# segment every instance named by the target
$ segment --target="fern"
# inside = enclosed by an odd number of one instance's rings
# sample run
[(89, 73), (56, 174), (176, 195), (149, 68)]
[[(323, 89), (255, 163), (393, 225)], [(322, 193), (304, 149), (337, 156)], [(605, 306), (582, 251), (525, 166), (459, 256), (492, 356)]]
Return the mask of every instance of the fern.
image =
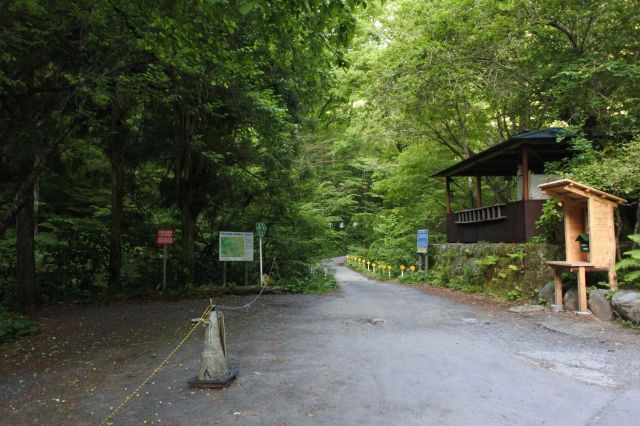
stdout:
[[(624, 259), (623, 259), (616, 264), (616, 270), (634, 269), (635, 268), (639, 266), (640, 266), (639, 262), (640, 258), (634, 257), (629, 257)], [(629, 253), (625, 253), (626, 256)]]
[[(634, 249), (624, 253), (625, 258), (620, 261), (616, 264), (616, 270), (621, 271), (629, 271), (624, 273), (623, 278), (625, 282), (640, 285), (640, 249)], [(629, 237), (635, 244), (640, 244), (640, 234), (629, 235)]]

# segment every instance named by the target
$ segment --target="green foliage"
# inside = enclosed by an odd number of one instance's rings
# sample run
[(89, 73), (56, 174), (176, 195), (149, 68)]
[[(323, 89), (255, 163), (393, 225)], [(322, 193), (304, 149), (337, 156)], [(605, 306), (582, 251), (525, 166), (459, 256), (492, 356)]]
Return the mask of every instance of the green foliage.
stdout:
[(19, 337), (31, 335), (39, 332), (38, 326), (32, 322), (29, 318), (23, 315), (11, 312), (0, 305), (0, 344), (4, 343)]
[(497, 265), (500, 258), (498, 256), (494, 255), (488, 255), (486, 256), (481, 258), (477, 260), (476, 259), (476, 264), (480, 269), (480, 273), (484, 275), (490, 270), (490, 268)]
[(378, 216), (373, 228), (374, 234), (380, 238), (372, 242), (368, 251), (367, 257), (373, 259), (384, 259), (384, 262), (395, 264), (408, 264), (412, 261), (414, 257), (411, 253), (415, 245), (415, 232), (408, 222), (401, 219), (398, 211), (394, 210), (390, 210)]
[(558, 201), (554, 199), (549, 199), (544, 203), (541, 215), (536, 222), (536, 226), (541, 233), (535, 237), (535, 242), (544, 243), (556, 243), (556, 237), (559, 233), (559, 227), (562, 226), (562, 213), (559, 207)]
[(523, 299), (523, 295), (522, 290), (519, 286), (515, 286), (514, 288), (506, 292), (505, 297), (507, 300), (512, 301), (520, 301)]
[(483, 287), (480, 285), (474, 284), (468, 280), (470, 276), (464, 277), (454, 276), (456, 277), (452, 277), (446, 286), (448, 288), (455, 291), (461, 291), (467, 293), (480, 293), (483, 291)]
[(422, 270), (418, 270), (413, 272), (406, 270), (404, 276), (400, 278), (400, 282), (406, 284), (416, 285), (433, 284), (431, 274), (426, 273)]
[[(633, 284), (638, 287), (640, 287), (640, 249), (635, 248), (624, 253), (624, 259), (620, 260), (616, 265), (616, 270), (621, 271), (625, 271), (622, 278), (627, 284)], [(628, 236), (636, 245), (640, 245), (640, 234), (634, 234)]]
[[(540, 1), (487, 2), (442, 0), (432, 1), (403, 0), (388, 4), (372, 5), (359, 15), (354, 48), (348, 56), (353, 66), (336, 72), (340, 86), (332, 91), (323, 114), (325, 125), (308, 130), (309, 138), (322, 142), (334, 178), (360, 182), (369, 204), (359, 201), (359, 211), (372, 211), (372, 200), (378, 210), (369, 235), (357, 235), (362, 246), (369, 249), (369, 257), (401, 261), (411, 254), (410, 246), (416, 229), (429, 228), (435, 243), (444, 235), (444, 184), (428, 175), (519, 132), (550, 126), (570, 127), (582, 136), (575, 139), (575, 159), (549, 171), (567, 175), (629, 198), (638, 198), (638, 155), (640, 148), (633, 137), (640, 133), (638, 99), (640, 69), (632, 51), (638, 53), (636, 30), (628, 17), (640, 14), (640, 7), (634, 3), (575, 4), (570, 2)], [(548, 202), (538, 223), (542, 233), (537, 242), (558, 242), (560, 215), (554, 202)], [(488, 177), (483, 184), (483, 203), (512, 201), (513, 183)], [(473, 183), (467, 179), (454, 179), (453, 209), (474, 207)], [(333, 163), (341, 162), (368, 166), (354, 171)]]
[(39, 285), (42, 301), (49, 302), (72, 299), (87, 299), (104, 289), (104, 282), (100, 282), (97, 278), (97, 274), (104, 270), (108, 257), (108, 236), (106, 227), (100, 221), (81, 219), (65, 219), (59, 218), (43, 224), (43, 229), (49, 229), (51, 233), (42, 233), (39, 240), (39, 252), (41, 257)]
[(11, 305), (15, 299), (15, 288), (16, 284), (15, 279), (15, 239), (10, 239), (6, 240), (0, 240), (0, 307), (3, 306)]
[(640, 331), (640, 324), (637, 324), (629, 320), (626, 320), (621, 318), (617, 318), (615, 321), (620, 324), (626, 327), (628, 327), (638, 331)]
[(328, 293), (334, 290), (337, 286), (335, 278), (329, 273), (318, 272), (306, 277), (291, 278), (280, 282), (288, 291), (293, 293), (318, 294)]
[(606, 296), (607, 300), (611, 301), (617, 290), (609, 289), (606, 294)]
[(451, 281), (452, 275), (450, 270), (446, 268), (435, 267), (430, 269), (428, 273), (428, 283), (432, 285), (441, 286), (446, 287), (449, 282)]
[[(258, 220), (267, 222), (270, 228), (264, 246), (268, 259), (277, 259), (281, 276), (305, 276), (308, 263), (341, 252), (348, 232), (330, 226), (349, 220), (362, 194), (362, 179), (332, 179), (307, 164), (301, 129), (315, 117), (334, 78), (335, 68), (347, 65), (343, 54), (355, 31), (354, 11), (365, 2), (312, 0), (302, 5), (282, 0), (271, 1), (143, 3), (75, 1), (63, 4), (37, 0), (26, 2), (10, 1), (3, 5), (0, 25), (6, 32), (0, 41), (0, 197), (10, 201), (38, 159), (48, 160), (38, 174), (38, 245), (39, 301), (90, 298), (103, 292), (107, 281), (111, 236), (114, 242), (112, 261), (122, 277), (119, 291), (142, 292), (159, 288), (161, 259), (152, 237), (159, 226), (176, 230), (176, 245), (169, 248), (169, 287), (182, 287), (186, 283), (207, 284), (219, 280), (221, 266), (216, 262), (218, 230), (250, 231)], [(15, 254), (5, 253), (3, 240), (2, 254), (10, 254), (0, 266), (2, 300), (13, 298)], [(0, 206), (2, 215), (12, 207), (7, 203)], [(118, 264), (119, 245), (123, 258)]]
[(525, 259), (525, 254), (523, 250), (518, 250), (510, 254), (508, 252), (507, 257), (513, 261), (519, 264), (523, 263)]
[(620, 141), (605, 147), (601, 150), (595, 150), (590, 146), (581, 150), (579, 155), (569, 160), (560, 168), (560, 172), (575, 180), (608, 192), (614, 193), (629, 199), (637, 199), (640, 195), (640, 139), (636, 138), (629, 141)]

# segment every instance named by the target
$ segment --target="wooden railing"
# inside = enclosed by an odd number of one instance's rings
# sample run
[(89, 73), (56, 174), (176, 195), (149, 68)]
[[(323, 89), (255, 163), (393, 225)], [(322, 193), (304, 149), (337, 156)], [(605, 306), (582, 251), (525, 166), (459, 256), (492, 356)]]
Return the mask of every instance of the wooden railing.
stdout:
[(496, 204), (494, 205), (471, 209), (463, 210), (455, 212), (455, 224), (468, 224), (481, 222), (494, 221), (505, 219), (507, 217), (504, 212), (504, 208), (507, 204)]

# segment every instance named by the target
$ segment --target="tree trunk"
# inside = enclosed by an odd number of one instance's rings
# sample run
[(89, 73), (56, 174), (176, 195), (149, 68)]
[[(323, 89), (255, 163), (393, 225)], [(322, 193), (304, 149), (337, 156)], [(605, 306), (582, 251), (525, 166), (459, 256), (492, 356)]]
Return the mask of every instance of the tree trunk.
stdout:
[(123, 165), (124, 153), (124, 141), (117, 134), (111, 145), (111, 218), (110, 241), (109, 278), (108, 288), (109, 292), (118, 292), (121, 288), (122, 241), (122, 228), (123, 206), (124, 186), (123, 182), (124, 178), (124, 169)]
[(115, 293), (121, 291), (122, 242), (122, 228), (124, 185), (124, 175), (125, 133), (123, 130), (123, 119), (119, 104), (117, 89), (115, 86), (112, 92), (112, 134), (110, 138), (111, 188), (110, 256), (109, 261), (109, 271), (108, 292)]
[(207, 201), (208, 188), (212, 172), (203, 156), (197, 153), (186, 150), (176, 159), (175, 165), (178, 205), (181, 211), (181, 222), (182, 236), (181, 243), (183, 258), (184, 278), (185, 282), (193, 282), (195, 273), (194, 243), (198, 217), (203, 210)]
[(35, 182), (47, 165), (49, 160), (57, 153), (61, 145), (72, 130), (85, 120), (77, 117), (73, 122), (68, 125), (61, 133), (59, 137), (51, 143), (47, 145), (45, 149), (36, 156), (36, 160), (32, 169), (26, 177), (22, 179), (11, 200), (6, 208), (6, 212), (0, 221), (0, 237), (4, 237), (5, 232), (8, 226), (12, 223), (18, 212), (29, 198), (33, 196), (33, 187)]
[(16, 260), (17, 296), (16, 300), (17, 304), (16, 308), (21, 311), (25, 311), (35, 304), (36, 296), (36, 275), (34, 229), (35, 231), (34, 199), (33, 186), (27, 194), (22, 208), (18, 212), (16, 219)]
[(194, 274), (194, 243), (195, 223), (195, 219), (187, 200), (182, 205), (182, 218), (181, 222), (182, 228), (182, 248), (186, 272), (186, 281), (190, 283), (193, 282)]

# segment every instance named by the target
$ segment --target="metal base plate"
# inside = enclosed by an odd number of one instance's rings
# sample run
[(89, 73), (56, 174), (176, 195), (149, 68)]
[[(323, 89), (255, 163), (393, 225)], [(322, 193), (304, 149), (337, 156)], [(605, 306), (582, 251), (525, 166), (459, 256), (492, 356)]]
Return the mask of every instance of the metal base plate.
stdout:
[(187, 382), (191, 387), (196, 388), (208, 388), (206, 389), (215, 388), (224, 388), (234, 380), (238, 374), (238, 370), (234, 369), (229, 369), (229, 374), (217, 380), (201, 380), (196, 376)]

